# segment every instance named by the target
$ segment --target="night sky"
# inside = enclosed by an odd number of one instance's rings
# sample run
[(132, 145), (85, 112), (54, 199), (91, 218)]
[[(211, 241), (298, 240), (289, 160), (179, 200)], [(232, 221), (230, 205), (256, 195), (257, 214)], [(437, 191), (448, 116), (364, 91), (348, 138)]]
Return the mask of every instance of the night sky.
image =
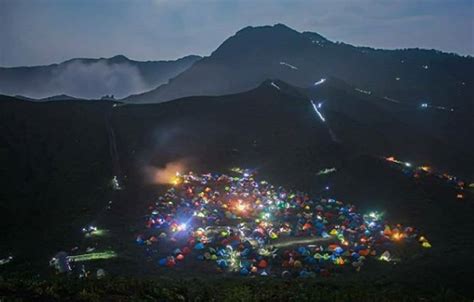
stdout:
[(138, 0), (99, 0), (0, 0), (0, 66), (18, 66), (56, 63), (75, 57), (109, 57), (119, 54), (138, 60), (150, 60), (173, 59), (191, 54), (208, 55), (227, 38), (245, 26), (269, 25), (283, 23), (297, 30), (318, 32), (331, 40), (380, 48), (406, 48), (410, 47), (431, 48), (467, 55), (474, 55), (473, 21), (474, 17), (474, 0), (439, 0), (419, 1), (415, 0), (301, 1), (258, 1), (252, 0), (236, 1), (226, 0), (222, 1)]

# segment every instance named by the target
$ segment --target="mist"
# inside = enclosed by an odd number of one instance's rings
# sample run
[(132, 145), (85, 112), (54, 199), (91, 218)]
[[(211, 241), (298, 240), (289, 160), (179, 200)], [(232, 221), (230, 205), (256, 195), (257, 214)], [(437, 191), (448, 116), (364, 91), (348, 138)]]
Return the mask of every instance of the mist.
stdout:
[(104, 60), (99, 60), (92, 62), (79, 59), (75, 59), (58, 65), (49, 70), (41, 67), (34, 68), (33, 72), (25, 70), (21, 68), (11, 68), (0, 69), (0, 93), (10, 95), (20, 95), (37, 99), (63, 94), (79, 98), (90, 99), (99, 99), (105, 95), (113, 95), (117, 99), (123, 98), (131, 94), (135, 94), (147, 91), (156, 88), (146, 82), (137, 66), (135, 66), (127, 62), (111, 63)]
[(67, 64), (65, 68), (57, 72), (53, 77), (50, 84), (53, 88), (52, 91), (47, 92), (46, 96), (62, 93), (83, 98), (97, 99), (103, 96), (112, 94), (117, 98), (122, 98), (132, 94), (143, 92), (153, 88), (148, 85), (142, 77), (138, 68), (128, 63), (114, 64), (109, 64), (103, 61), (99, 61), (91, 64), (78, 61), (74, 61), (73, 63)]

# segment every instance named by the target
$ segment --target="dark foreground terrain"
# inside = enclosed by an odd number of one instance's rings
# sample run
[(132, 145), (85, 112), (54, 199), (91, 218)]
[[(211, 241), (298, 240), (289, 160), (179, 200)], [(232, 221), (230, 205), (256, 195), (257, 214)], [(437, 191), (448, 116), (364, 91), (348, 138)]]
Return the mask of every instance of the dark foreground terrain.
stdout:
[[(440, 133), (437, 129), (447, 128), (434, 122), (453, 124), (457, 121), (467, 121), (459, 128), (470, 129), (469, 119), (460, 114), (455, 116), (429, 112), (424, 115), (415, 109), (390, 107), (376, 99), (360, 97), (337, 85), (325, 90), (301, 90), (277, 81), (278, 90), (268, 80), (255, 90), (239, 94), (220, 97), (193, 97), (156, 105), (125, 105), (108, 102), (59, 102), (33, 103), (2, 97), (0, 114), (1, 224), (1, 257), (14, 256), (11, 262), (1, 266), (0, 298), (30, 300), (156, 300), (239, 301), (254, 300), (271, 301), (454, 301), (471, 300), (473, 296), (472, 277), (474, 273), (473, 215), (472, 190), (466, 186), (463, 199), (457, 198), (458, 189), (436, 177), (414, 178), (388, 163), (383, 157), (394, 156), (417, 165), (429, 165), (471, 181), (473, 169), (472, 142), (459, 133)], [(143, 217), (151, 200), (164, 190), (164, 186), (151, 182), (146, 173), (148, 167), (163, 167), (175, 161), (183, 162), (185, 169), (201, 173), (226, 173), (234, 166), (257, 169), (257, 177), (285, 187), (307, 192), (313, 196), (326, 196), (353, 203), (362, 211), (378, 210), (385, 212), (388, 220), (416, 227), (429, 237), (432, 249), (400, 250), (401, 261), (395, 264), (370, 261), (361, 272), (335, 272), (329, 277), (283, 279), (279, 276), (264, 278), (240, 277), (189, 264), (170, 269), (145, 261), (142, 249), (135, 244), (135, 237), (143, 227)], [(78, 280), (76, 273), (59, 277), (47, 263), (59, 250), (69, 251), (75, 247), (82, 253), (91, 246), (99, 250), (115, 250), (118, 258), (88, 262), (85, 267), (92, 272), (102, 267), (107, 273), (106, 279), (97, 280), (93, 275), (85, 280)], [(95, 225), (108, 231), (104, 238), (86, 239), (81, 230), (86, 225)], [(313, 109), (308, 97), (325, 100), (321, 109), (326, 121), (322, 122)], [(415, 124), (421, 119), (433, 122), (433, 127), (419, 127)], [(318, 176), (320, 170), (335, 167), (338, 172)], [(122, 190), (114, 190), (111, 181), (116, 175)]]
[(223, 279), (214, 277), (202, 278), (178, 279), (171, 277), (167, 278), (140, 279), (128, 278), (116, 278), (104, 280), (90, 280), (84, 281), (59, 279), (44, 281), (9, 280), (0, 284), (0, 289), (4, 298), (19, 301), (47, 300), (52, 301), (335, 301), (449, 301), (472, 301), (456, 293), (452, 290), (444, 287), (432, 288), (421, 287), (408, 283), (385, 280), (344, 281), (333, 279), (324, 280), (304, 279), (285, 280), (272, 278), (268, 279), (257, 278), (247, 279), (227, 277)]

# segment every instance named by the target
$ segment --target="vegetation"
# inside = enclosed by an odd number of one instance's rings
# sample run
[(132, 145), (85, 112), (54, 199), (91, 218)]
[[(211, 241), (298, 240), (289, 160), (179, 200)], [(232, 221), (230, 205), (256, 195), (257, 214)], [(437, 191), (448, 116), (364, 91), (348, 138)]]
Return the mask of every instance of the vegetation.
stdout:
[(40, 300), (55, 301), (469, 301), (449, 290), (439, 288), (428, 291), (410, 287), (404, 284), (378, 282), (372, 283), (344, 283), (326, 280), (307, 280), (299, 279), (285, 280), (272, 278), (266, 279), (259, 278), (249, 279), (238, 278), (204, 279), (141, 279), (125, 278), (80, 281), (63, 278), (57, 278), (49, 281), (29, 280), (4, 280), (0, 282), (0, 301), (36, 301)]

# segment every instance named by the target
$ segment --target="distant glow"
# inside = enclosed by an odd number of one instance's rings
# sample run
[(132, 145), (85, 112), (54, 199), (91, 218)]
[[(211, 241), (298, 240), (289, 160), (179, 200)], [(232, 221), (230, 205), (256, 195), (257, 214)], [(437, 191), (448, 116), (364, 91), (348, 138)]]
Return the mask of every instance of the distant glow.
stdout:
[(401, 102), (397, 100), (386, 96), (385, 95), (384, 99), (391, 102), (395, 103), (399, 103)]
[(117, 257), (117, 255), (115, 251), (106, 251), (102, 252), (84, 254), (80, 255), (68, 256), (68, 259), (71, 261), (77, 262), (92, 261), (97, 260), (108, 259)]
[(377, 222), (379, 222), (381, 221), (383, 217), (383, 212), (373, 211), (367, 214), (363, 215), (364, 220), (368, 227), (371, 228), (377, 226)]
[(328, 168), (321, 170), (317, 173), (318, 176), (323, 175), (329, 174), (335, 172), (336, 172), (336, 168), (332, 167), (334, 168)]
[(371, 95), (372, 93), (371, 91), (365, 90), (359, 88), (355, 88), (355, 90), (361, 93), (368, 94), (366, 95)]
[(304, 245), (314, 243), (330, 241), (333, 238), (329, 237), (312, 237), (310, 238), (296, 238), (292, 240), (288, 240), (271, 244), (272, 247), (277, 248), (281, 248), (291, 246), (300, 245)]
[(397, 241), (399, 241), (404, 238), (403, 234), (396, 232), (397, 233), (393, 233), (392, 236), (392, 240)]
[(408, 162), (405, 162), (395, 159), (395, 157), (391, 156), (392, 157), (387, 157), (385, 158), (387, 161), (395, 163), (406, 166), (407, 167), (412, 167), (412, 164)]
[(325, 78), (321, 78), (320, 80), (314, 83), (314, 86), (316, 86), (324, 83), (326, 80)]
[(386, 251), (386, 252), (383, 253), (379, 258), (380, 261), (384, 261), (389, 262), (391, 261), (391, 257), (390, 253)]
[(231, 271), (238, 271), (241, 265), (240, 260), (240, 254), (237, 250), (236, 252), (230, 245), (226, 247), (228, 257), (229, 269)]
[(418, 168), (426, 172), (430, 172), (432, 170), (431, 167), (427, 166), (422, 166)]
[(230, 169), (232, 172), (243, 174), (244, 172), (245, 171), (241, 168), (237, 167), (234, 167)]
[(317, 104), (317, 108), (319, 109), (322, 108), (322, 104), (324, 103), (321, 102)]
[(369, 213), (369, 217), (377, 221), (378, 220), (380, 220), (383, 215), (384, 214), (379, 213), (379, 212), (374, 211)]
[(454, 108), (449, 108), (445, 106), (440, 106), (430, 105), (427, 103), (421, 103), (420, 106), (420, 108), (426, 109), (427, 108), (440, 110), (453, 112), (454, 110)]
[(427, 241), (423, 242), (422, 243), (422, 247), (427, 248), (431, 248), (432, 247), (430, 243)]
[(315, 104), (313, 100), (311, 100), (311, 104), (312, 104), (314, 110), (317, 114), (323, 123), (324, 122), (326, 121), (325, 119), (318, 109), (317, 105)]
[(279, 86), (272, 81), (271, 84), (271, 85), (277, 89), (277, 90), (281, 90)]
[(295, 66), (285, 62), (280, 62), (280, 65), (283, 65), (295, 70), (299, 69)]
[(107, 230), (101, 229), (97, 229), (93, 231), (85, 234), (86, 237), (103, 237), (108, 235), (109, 233), (109, 231)]
[(179, 172), (176, 172), (174, 176), (171, 177), (170, 183), (175, 186), (180, 184), (182, 181), (182, 180), (181, 176)]
[(117, 176), (113, 176), (112, 181), (111, 179), (111, 183), (113, 190), (122, 190), (122, 187), (121, 187)]
[(171, 184), (176, 185), (177, 185), (181, 182), (180, 181), (179, 177), (173, 177), (171, 181)]
[(13, 260), (13, 257), (11, 256), (8, 257), (3, 259), (0, 259), (0, 265), (3, 265), (9, 263)]
[(236, 207), (236, 208), (239, 212), (243, 212), (247, 210), (247, 205), (239, 202)]

